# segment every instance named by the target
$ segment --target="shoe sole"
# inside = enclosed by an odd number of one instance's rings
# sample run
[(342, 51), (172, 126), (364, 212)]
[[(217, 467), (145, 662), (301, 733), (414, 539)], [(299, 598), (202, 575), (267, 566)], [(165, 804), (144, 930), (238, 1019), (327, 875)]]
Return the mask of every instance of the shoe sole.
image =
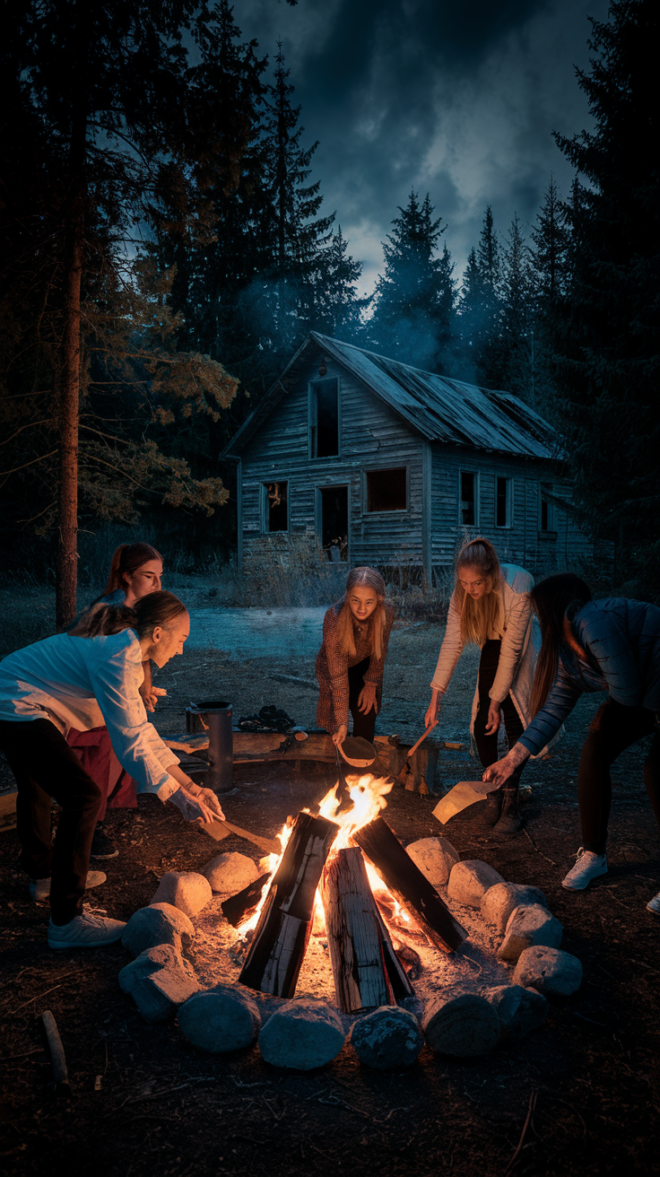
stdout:
[(564, 879), (562, 882), (562, 888), (573, 891), (579, 891), (587, 889), (589, 886), (596, 878), (602, 877), (609, 872), (606, 870), (593, 875), (584, 883), (575, 886), (573, 883), (567, 883)]
[(654, 906), (650, 903), (646, 905), (646, 909), (650, 912), (655, 915), (660, 916), (660, 910)]
[(114, 858), (119, 855), (119, 851), (116, 849), (110, 853), (91, 853), (90, 858), (98, 860), (105, 860)]
[(121, 933), (111, 939), (104, 939), (97, 942), (55, 942), (48, 938), (48, 945), (50, 949), (58, 950), (84, 948), (94, 948), (103, 947), (117, 942), (121, 939), (123, 932), (123, 928)]

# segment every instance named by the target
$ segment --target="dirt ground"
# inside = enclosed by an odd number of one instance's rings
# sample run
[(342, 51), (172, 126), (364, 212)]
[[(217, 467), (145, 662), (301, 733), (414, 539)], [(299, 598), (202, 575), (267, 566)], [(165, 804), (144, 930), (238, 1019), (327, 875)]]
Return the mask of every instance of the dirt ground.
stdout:
[[(46, 947), (47, 910), (28, 901), (26, 880), (15, 868), (18, 846), (15, 830), (0, 834), (2, 980), (3, 1160), (7, 1174), (73, 1171), (80, 1177), (176, 1177), (232, 1174), (258, 1177), (345, 1172), (435, 1175), (446, 1170), (467, 1177), (560, 1177), (659, 1172), (660, 923), (644, 907), (660, 886), (660, 843), (642, 784), (643, 744), (624, 755), (616, 765), (608, 874), (582, 894), (569, 894), (560, 885), (580, 842), (575, 784), (580, 744), (598, 698), (583, 700), (551, 758), (528, 766), (522, 780), (532, 788), (525, 806), (526, 833), (503, 844), (484, 834), (477, 805), (442, 828), (431, 814), (436, 800), (393, 789), (385, 816), (404, 843), (436, 833), (450, 838), (464, 857), (485, 859), (511, 881), (539, 885), (564, 928), (563, 947), (581, 959), (585, 976), (580, 992), (568, 1001), (554, 1002), (546, 1025), (519, 1044), (472, 1063), (445, 1060), (424, 1049), (417, 1063), (406, 1072), (380, 1073), (364, 1068), (347, 1046), (329, 1068), (295, 1076), (268, 1068), (256, 1048), (235, 1056), (203, 1056), (185, 1041), (175, 1024), (146, 1025), (118, 986), (117, 973), (130, 958), (121, 945), (86, 953), (52, 952)], [(217, 846), (203, 832), (186, 825), (176, 810), (144, 797), (135, 811), (110, 810), (108, 823), (121, 855), (106, 864), (108, 882), (90, 895), (90, 904), (124, 920), (151, 899), (162, 872), (198, 869), (222, 848), (259, 857), (257, 849), (233, 836)], [(156, 681), (169, 691), (154, 720), (162, 735), (184, 730), (184, 707), (191, 699), (222, 698), (233, 702), (236, 718), (271, 702), (283, 706), (299, 725), (313, 724), (316, 698), (312, 659), (235, 661), (217, 650), (191, 650), (165, 668)], [(329, 767), (268, 764), (236, 767), (235, 790), (224, 802), (229, 821), (274, 835), (288, 814), (317, 802), (334, 781)], [(411, 740), (420, 730), (441, 631), (429, 625), (394, 629), (378, 731)], [(442, 714), (440, 735), (465, 741), (477, 660), (468, 654), (459, 665)], [(70, 1101), (55, 1098), (39, 1016), (51, 1008), (61, 1031), (74, 1093)], [(476, 775), (466, 751), (441, 753), (437, 789)], [(213, 902), (191, 956), (203, 976), (213, 975)], [(537, 1102), (515, 1165), (510, 1167), (534, 1092)], [(0, 786), (12, 786), (7, 766), (0, 762)]]

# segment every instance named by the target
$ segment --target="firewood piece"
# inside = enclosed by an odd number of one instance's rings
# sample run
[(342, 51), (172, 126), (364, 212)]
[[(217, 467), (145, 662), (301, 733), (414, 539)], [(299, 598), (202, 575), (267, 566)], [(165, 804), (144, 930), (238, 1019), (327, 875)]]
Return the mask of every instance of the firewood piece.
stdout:
[(369, 858), (389, 889), (420, 927), (431, 943), (445, 952), (454, 952), (467, 937), (468, 933), (450, 912), (430, 882), (409, 856), (396, 836), (381, 816), (354, 832), (353, 840)]
[(281, 848), (278, 840), (265, 838), (235, 825), (229, 822), (216, 820), (212, 822), (205, 823), (198, 828), (218, 842), (230, 834), (246, 839), (256, 845), (263, 851), (268, 854), (272, 853), (279, 854)]
[(238, 981), (253, 989), (283, 997), (293, 996), (312, 927), (315, 894), (328, 853), (339, 827), (326, 819), (301, 812), (295, 820), (289, 839), (263, 905), (248, 955)]
[(371, 891), (361, 850), (356, 847), (340, 850), (327, 866), (322, 876), (321, 890), (336, 997), (340, 1009), (347, 1013), (393, 1004), (397, 998), (411, 995), (413, 990), (392, 946), (391, 939)]
[(263, 890), (271, 876), (268, 871), (236, 894), (224, 901), (221, 905), (223, 913), (230, 924), (237, 928), (246, 921), (250, 919), (261, 899)]
[(57, 1093), (69, 1096), (71, 1092), (65, 1054), (55, 1018), (50, 1010), (45, 1010), (42, 1015), (42, 1020), (46, 1036), (51, 1059), (54, 1080)]

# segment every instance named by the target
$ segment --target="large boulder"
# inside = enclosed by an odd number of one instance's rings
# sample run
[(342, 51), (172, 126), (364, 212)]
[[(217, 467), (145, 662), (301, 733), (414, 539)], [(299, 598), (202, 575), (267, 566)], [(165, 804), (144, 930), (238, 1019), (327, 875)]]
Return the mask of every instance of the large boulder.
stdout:
[(428, 1044), (434, 1052), (454, 1057), (473, 1057), (487, 1054), (498, 1044), (501, 1034), (500, 1020), (494, 1006), (483, 997), (474, 993), (454, 992), (450, 991), (431, 1000), (425, 1009), (422, 1025)]
[(489, 888), (484, 894), (481, 901), (481, 915), (487, 923), (495, 928), (500, 935), (504, 933), (508, 921), (511, 914), (517, 907), (535, 904), (540, 904), (547, 907), (547, 903), (542, 892), (536, 887), (505, 882), (500, 882)]
[(545, 996), (569, 996), (579, 989), (582, 979), (582, 966), (578, 958), (562, 950), (550, 947), (534, 946), (524, 950), (520, 956), (513, 975), (514, 983), (526, 987), (533, 987)]
[(288, 1002), (273, 1014), (262, 1029), (259, 1038), (259, 1048), (264, 1059), (273, 1066), (298, 1071), (305, 1071), (323, 1066), (333, 1060), (342, 1049), (346, 1036), (341, 1020), (336, 1012), (322, 1002), (309, 999), (298, 999)]
[(535, 990), (515, 984), (494, 987), (484, 990), (482, 995), (495, 1009), (499, 1017), (503, 1041), (512, 1041), (522, 1038), (542, 1024), (546, 1019), (549, 1007), (547, 999)]
[(201, 869), (201, 873), (208, 881), (213, 891), (228, 895), (235, 895), (256, 880), (262, 873), (251, 858), (238, 852), (224, 852), (216, 856)]
[(192, 872), (181, 872), (171, 871), (163, 875), (156, 893), (151, 901), (152, 905), (163, 903), (171, 904), (190, 917), (194, 916), (206, 906), (212, 898), (212, 890), (209, 881), (203, 875)]
[(174, 906), (167, 903), (158, 903), (140, 909), (133, 914), (126, 925), (122, 937), (122, 943), (135, 958), (145, 951), (163, 944), (169, 944), (180, 950), (189, 946), (195, 934), (195, 929), (188, 916)]
[(178, 1012), (178, 1024), (185, 1037), (195, 1046), (208, 1053), (227, 1053), (249, 1047), (257, 1037), (261, 1023), (260, 1012), (254, 999), (242, 989), (229, 985), (218, 985), (211, 990), (198, 994), (185, 1003)]
[(452, 869), (449, 877), (448, 894), (451, 898), (464, 905), (479, 908), (484, 893), (496, 884), (503, 882), (502, 876), (491, 866), (481, 860), (465, 860), (456, 864)]
[(119, 972), (119, 984), (123, 991), (132, 997), (141, 1015), (149, 1022), (157, 1022), (166, 1020), (174, 1015), (179, 1007), (200, 989), (193, 969), (188, 961), (184, 960), (177, 948), (170, 944), (163, 944), (145, 951)]
[(406, 851), (420, 869), (434, 886), (446, 884), (452, 869), (460, 860), (460, 854), (452, 844), (447, 839), (440, 837), (429, 837), (412, 842), (406, 847)]
[(558, 948), (562, 940), (563, 930), (562, 924), (543, 906), (539, 904), (515, 908), (508, 921), (504, 940), (497, 953), (499, 959), (516, 962), (523, 951), (531, 946), (540, 945), (552, 948)]
[(383, 1006), (355, 1022), (352, 1027), (349, 1040), (361, 1062), (375, 1069), (384, 1070), (408, 1066), (415, 1061), (424, 1043), (417, 1020), (413, 1014), (397, 1006)]

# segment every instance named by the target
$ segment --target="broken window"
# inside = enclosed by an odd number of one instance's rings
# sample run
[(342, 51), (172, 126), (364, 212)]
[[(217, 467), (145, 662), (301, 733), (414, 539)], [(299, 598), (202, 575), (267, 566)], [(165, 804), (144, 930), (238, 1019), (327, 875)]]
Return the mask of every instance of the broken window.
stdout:
[(540, 517), (539, 524), (541, 532), (551, 532), (555, 530), (554, 510), (552, 500), (552, 485), (541, 483), (540, 488)]
[(264, 530), (268, 532), (279, 532), (288, 530), (288, 506), (287, 499), (288, 483), (283, 481), (264, 483)]
[(372, 471), (368, 471), (366, 475), (367, 497), (367, 512), (402, 511), (407, 510), (407, 474), (406, 467), (400, 467)]
[(478, 476), (475, 472), (461, 471), (460, 476), (460, 522), (464, 525), (471, 526), (477, 524), (477, 496)]
[(338, 379), (328, 379), (312, 383), (311, 389), (310, 423), (311, 435), (311, 457), (337, 456), (339, 452), (338, 389)]
[(320, 520), (322, 545), (329, 559), (334, 562), (348, 560), (348, 487), (344, 486), (321, 488), (319, 492)]
[(496, 476), (496, 501), (495, 505), (496, 515), (496, 526), (504, 528), (512, 527), (512, 498), (513, 480), (505, 477)]

